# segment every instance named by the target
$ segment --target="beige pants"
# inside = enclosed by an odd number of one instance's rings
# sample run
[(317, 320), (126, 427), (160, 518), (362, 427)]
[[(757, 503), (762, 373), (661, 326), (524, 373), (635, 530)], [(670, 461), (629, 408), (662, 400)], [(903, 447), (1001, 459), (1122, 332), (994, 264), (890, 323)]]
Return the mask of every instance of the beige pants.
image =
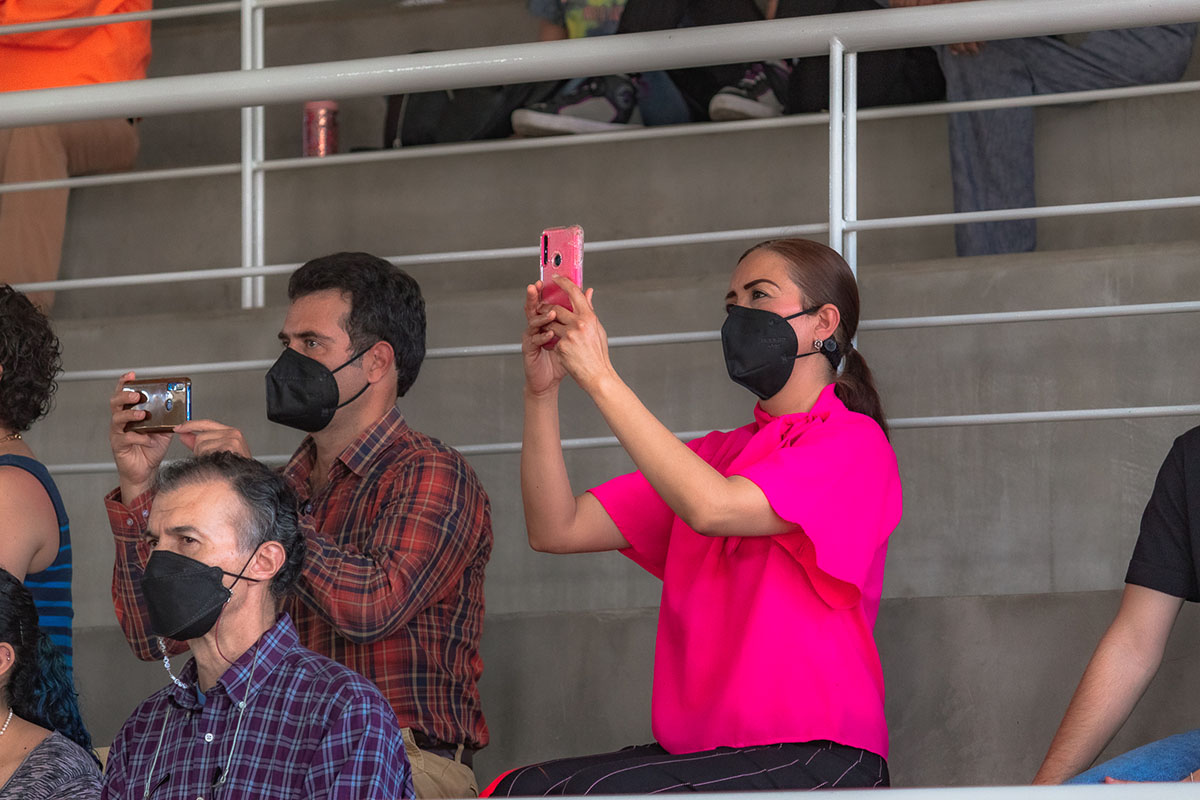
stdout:
[[(139, 143), (136, 127), (124, 119), (66, 123), (20, 128), (0, 129), (0, 184), (61, 179), (88, 174), (128, 170), (133, 166)], [(58, 275), (67, 214), (68, 188), (0, 193), (0, 282), (17, 283), (55, 280)], [(53, 292), (39, 292), (29, 294), (31, 300), (47, 309), (53, 301)]]
[(406, 752), (411, 765), (416, 798), (478, 798), (479, 788), (472, 769), (456, 760), (450, 759), (421, 750), (415, 743), (411, 729), (406, 727), (402, 729)]

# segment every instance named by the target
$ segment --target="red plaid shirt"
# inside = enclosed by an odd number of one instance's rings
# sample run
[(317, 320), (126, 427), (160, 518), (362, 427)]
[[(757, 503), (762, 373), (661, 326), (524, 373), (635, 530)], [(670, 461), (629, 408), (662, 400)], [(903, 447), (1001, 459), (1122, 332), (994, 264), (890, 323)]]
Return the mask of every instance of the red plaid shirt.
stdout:
[[(328, 483), (314, 496), (307, 482), (317, 456), (312, 439), (307, 437), (281, 473), (299, 497), (307, 549), (302, 577), (286, 604), (304, 646), (336, 660), (372, 680), (393, 707), (401, 724), (438, 740), (480, 748), (489, 741), (477, 686), (482, 670), (479, 646), (484, 608), (484, 569), (493, 545), (488, 498), (472, 469), (457, 451), (408, 427), (399, 411), (394, 408), (350, 445), (331, 466)], [(126, 507), (116, 489), (105, 500), (117, 548), (113, 582), (113, 599), (117, 617), (136, 656), (149, 661), (161, 656), (149, 629), (140, 587), (142, 572), (150, 551), (144, 536), (152, 496), (145, 492)], [(182, 652), (186, 646), (175, 643), (171, 652)]]

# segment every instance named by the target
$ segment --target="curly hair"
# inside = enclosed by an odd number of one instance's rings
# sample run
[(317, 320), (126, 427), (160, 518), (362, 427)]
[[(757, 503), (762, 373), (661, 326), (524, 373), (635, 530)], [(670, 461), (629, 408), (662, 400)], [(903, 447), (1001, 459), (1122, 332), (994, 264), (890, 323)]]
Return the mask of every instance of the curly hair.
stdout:
[(270, 589), (275, 598), (282, 598), (293, 588), (302, 570), (305, 552), (304, 535), (299, 523), (298, 502), (294, 493), (281, 476), (260, 462), (226, 451), (218, 451), (197, 457), (172, 462), (163, 466), (157, 477), (156, 490), (160, 493), (186, 486), (217, 480), (225, 482), (234, 490), (244, 507), (245, 519), (240, 531), (242, 553), (250, 554), (267, 541), (276, 541), (282, 545), (286, 554), (285, 562), (271, 580)]
[(52, 397), (57, 388), (55, 378), (61, 370), (61, 346), (46, 317), (22, 294), (7, 284), (0, 284), (0, 369), (0, 425), (17, 432), (23, 432), (49, 411)]
[(38, 624), (38, 616), (31, 592), (10, 573), (0, 567), (0, 641), (10, 644), (15, 652), (15, 664), (3, 689), (5, 700), (16, 715), (39, 726), (59, 733), (78, 744), (94, 756), (90, 735), (83, 723), (72, 678), (61, 653)]

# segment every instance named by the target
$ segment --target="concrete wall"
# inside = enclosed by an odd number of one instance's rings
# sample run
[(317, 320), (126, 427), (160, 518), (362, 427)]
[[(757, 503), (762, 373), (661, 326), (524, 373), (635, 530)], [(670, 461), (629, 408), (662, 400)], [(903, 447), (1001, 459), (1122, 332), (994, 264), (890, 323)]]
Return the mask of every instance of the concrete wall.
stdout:
[[(878, 635), (888, 687), (896, 785), (1018, 783), (1031, 777), (1095, 641), (1111, 619), (1142, 506), (1170, 441), (1196, 418), (895, 431), (905, 487), (906, 516), (893, 540)], [(531, 244), (543, 225), (580, 221), (593, 239), (820, 220), (826, 178), (824, 134), (815, 128), (731, 135), (714, 126), (713, 135), (635, 144), (620, 142), (491, 156), (459, 156), (269, 175), (267, 259), (284, 263), (347, 247), (385, 254)], [(535, 554), (524, 544), (515, 455), (472, 458), (493, 502), (496, 544), (487, 584), (484, 699), (495, 741), (478, 759), (480, 778), (534, 759), (588, 752), (649, 739), (649, 690), (658, 584), (617, 554), (559, 557)], [(1194, 314), (863, 334), (860, 339), (892, 416), (1195, 402), (1200, 375), (1190, 369), (1200, 337)], [(1016, 258), (953, 260), (949, 229), (924, 229), (862, 237), (864, 318), (1196, 298), (1200, 292), (1193, 211), (1058, 221), (1042, 225), (1044, 253)], [(271, 280), (267, 310), (237, 311), (237, 282), (203, 282), (156, 288), (62, 293), (56, 313), (68, 369), (96, 369), (274, 356), (283, 300), (281, 282)], [(1038, 112), (1042, 202), (1198, 192), (1192, 137), (1200, 102), (1181, 96)], [(66, 277), (233, 265), (239, 260), (237, 180), (213, 179), (76, 191), (63, 269)], [(271, 11), (270, 64), (517, 40), (531, 28), (518, 0), (458, 0), (430, 8), (363, 1), (329, 24), (319, 9)], [(112, 474), (61, 476), (77, 544), (77, 671), (86, 714), (99, 742), (108, 741), (134, 703), (166, 680), (160, 665), (133, 663), (115, 626), (107, 589), (112, 550), (100, 498), (113, 482)], [(728, 275), (742, 244), (588, 255), (588, 276), (609, 335), (717, 329)], [(414, 426), (455, 444), (513, 441), (520, 437), (520, 363), (506, 358), (429, 361), (402, 408)], [(614, 363), (651, 409), (675, 430), (730, 428), (747, 420), (753, 398), (727, 380), (716, 343), (615, 350)], [(520, 293), (533, 265), (519, 260), (413, 269), (429, 297), (431, 347), (516, 341), (521, 327)], [(942, 120), (934, 118), (863, 125), (863, 216), (945, 210), (950, 206)], [(1187, 609), (1161, 675), (1112, 750), (1193, 725), (1200, 708), (1194, 686), (1200, 616)], [(54, 411), (28, 438), (47, 463), (106, 462), (105, 382), (63, 384)], [(237, 158), (236, 113), (150, 119), (143, 125), (145, 166), (228, 161)], [(300, 437), (264, 421), (261, 374), (196, 376), (195, 412), (241, 426), (259, 455), (290, 453)], [(158, 26), (154, 71), (166, 74), (236, 66), (232, 20)], [(567, 465), (580, 490), (630, 466), (620, 449), (570, 452)], [(372, 145), (382, 125), (382, 100), (346, 103), (342, 141)], [(605, 424), (579, 391), (564, 392), (564, 437), (605, 434)], [(269, 110), (269, 152), (296, 154), (300, 113), (294, 107)]]

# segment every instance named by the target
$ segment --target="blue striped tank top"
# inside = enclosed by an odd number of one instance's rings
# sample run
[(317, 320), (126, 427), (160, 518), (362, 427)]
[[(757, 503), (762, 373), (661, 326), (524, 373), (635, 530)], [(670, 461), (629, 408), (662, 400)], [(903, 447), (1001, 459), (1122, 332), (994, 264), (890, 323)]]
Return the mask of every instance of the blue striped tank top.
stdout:
[(72, 629), (73, 611), (71, 590), (72, 564), (68, 517), (60, 494), (53, 480), (43, 464), (25, 456), (8, 454), (0, 456), (0, 466), (14, 466), (25, 470), (39, 480), (53, 504), (59, 525), (59, 549), (56, 559), (47, 569), (26, 575), (24, 584), (32, 593), (41, 626), (60, 649), (69, 669), (72, 664)]

